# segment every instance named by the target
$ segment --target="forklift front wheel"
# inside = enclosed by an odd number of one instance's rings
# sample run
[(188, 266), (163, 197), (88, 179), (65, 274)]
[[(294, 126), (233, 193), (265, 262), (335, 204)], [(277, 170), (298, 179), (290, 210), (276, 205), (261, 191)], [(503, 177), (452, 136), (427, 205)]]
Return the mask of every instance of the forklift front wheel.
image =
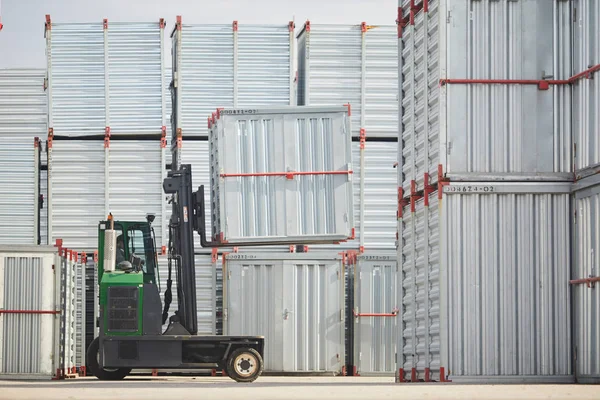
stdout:
[(100, 368), (99, 363), (99, 339), (97, 336), (92, 342), (88, 348), (86, 356), (87, 366), (96, 377), (101, 380), (122, 380), (131, 372), (131, 368), (118, 368), (114, 369)]
[(226, 371), (230, 377), (237, 382), (252, 382), (258, 378), (262, 374), (263, 368), (263, 360), (259, 352), (252, 348), (241, 348), (232, 352), (227, 360), (227, 366)]

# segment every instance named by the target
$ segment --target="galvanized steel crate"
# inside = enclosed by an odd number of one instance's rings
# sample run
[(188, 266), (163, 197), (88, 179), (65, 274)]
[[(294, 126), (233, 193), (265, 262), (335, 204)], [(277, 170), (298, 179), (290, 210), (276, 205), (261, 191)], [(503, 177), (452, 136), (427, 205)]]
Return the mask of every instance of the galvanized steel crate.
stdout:
[(218, 112), (212, 123), (210, 132), (212, 233), (213, 239), (225, 244), (274, 244), (333, 243), (353, 238), (355, 233), (353, 211), (353, 178), (350, 127), (347, 107), (282, 107), (269, 109), (225, 109)]
[(13, 245), (9, 247), (0, 247), (0, 277), (2, 292), (0, 296), (0, 340), (1, 344), (0, 378), (5, 379), (43, 379), (60, 378), (78, 372), (85, 346), (82, 336), (82, 326), (78, 317), (81, 305), (80, 298), (86, 289), (76, 289), (78, 269), (81, 265), (65, 249), (48, 246), (25, 246)]
[(401, 381), (443, 381), (449, 378), (454, 382), (572, 382), (570, 289), (568, 283), (570, 275), (570, 183), (478, 183), (453, 183), (443, 186), (443, 199), (438, 199), (438, 192), (433, 192), (405, 207), (400, 214), (402, 230), (398, 253), (401, 267), (398, 284), (402, 317), (399, 321), (397, 379)]
[(371, 252), (359, 255), (351, 260), (354, 266), (353, 270), (354, 294), (354, 306), (352, 312), (348, 317), (353, 319), (353, 330), (352, 334), (354, 345), (353, 357), (354, 375), (358, 374), (362, 376), (371, 375), (393, 376), (395, 372), (396, 339), (397, 335), (397, 323), (400, 318), (396, 296), (397, 274), (396, 255), (383, 252)]
[(573, 228), (574, 239), (573, 252), (573, 269), (571, 276), (573, 307), (573, 348), (577, 355), (574, 361), (574, 366), (577, 382), (582, 383), (600, 383), (600, 321), (597, 314), (600, 309), (600, 175), (596, 175), (580, 181), (575, 185), (573, 219), (574, 223)]
[(571, 181), (573, 172), (570, 112), (570, 89), (566, 83), (550, 84), (551, 80), (568, 80), (571, 73), (570, 61), (571, 41), (570, 2), (511, 1), (507, 2), (430, 0), (417, 3), (412, 10), (407, 6), (399, 17), (404, 28), (400, 30), (400, 67), (401, 125), (403, 190), (407, 194), (414, 180), (418, 191), (438, 180), (438, 175), (453, 180), (484, 181), (558, 181)]
[(47, 91), (48, 101), (48, 127), (56, 136), (91, 136), (166, 134), (166, 109), (165, 98), (167, 94), (164, 79), (164, 20), (145, 23), (114, 23), (107, 20), (95, 23), (52, 23), (49, 14), (46, 18)]
[(297, 99), (298, 105), (329, 106), (345, 103), (350, 103), (352, 110), (353, 136), (358, 137), (362, 130), (369, 137), (397, 137), (398, 127), (398, 95), (397, 90), (398, 68), (397, 61), (398, 51), (395, 26), (368, 25), (364, 22), (360, 25), (345, 25), (311, 24), (308, 20), (298, 35), (298, 70)]
[(179, 15), (172, 35), (173, 47), (173, 79), (171, 85), (171, 94), (173, 101), (173, 109), (172, 118), (174, 143), (178, 135), (188, 136), (208, 136), (207, 117), (219, 107), (227, 107), (259, 108), (294, 105), (293, 82), (294, 78), (293, 59), (294, 47), (293, 22), (279, 25), (266, 25), (238, 24), (237, 20), (230, 24), (183, 24)]
[(344, 353), (344, 266), (341, 256), (330, 253), (282, 254), (226, 254), (223, 265), (224, 286), (223, 293), (224, 318), (223, 327), (224, 335), (265, 335), (265, 371), (274, 372), (319, 373), (340, 373), (345, 365)]

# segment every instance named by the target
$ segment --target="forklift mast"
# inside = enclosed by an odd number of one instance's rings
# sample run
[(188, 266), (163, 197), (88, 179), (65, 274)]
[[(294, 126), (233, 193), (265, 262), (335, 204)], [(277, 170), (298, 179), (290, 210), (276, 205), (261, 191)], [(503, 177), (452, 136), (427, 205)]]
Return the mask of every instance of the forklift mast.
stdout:
[(172, 194), (172, 213), (169, 225), (169, 262), (176, 266), (177, 274), (177, 288), (178, 310), (177, 316), (181, 325), (192, 335), (197, 335), (197, 315), (194, 247), (194, 194), (192, 190), (192, 180), (191, 165), (183, 164), (177, 170), (169, 172), (163, 183), (163, 189), (165, 193)]

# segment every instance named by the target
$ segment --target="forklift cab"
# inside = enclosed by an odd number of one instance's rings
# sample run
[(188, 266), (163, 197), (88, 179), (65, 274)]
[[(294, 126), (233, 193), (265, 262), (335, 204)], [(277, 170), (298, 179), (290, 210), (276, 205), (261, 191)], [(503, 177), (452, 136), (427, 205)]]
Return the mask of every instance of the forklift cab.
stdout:
[[(114, 229), (117, 233), (117, 242), (115, 270), (127, 273), (143, 273), (143, 282), (157, 284), (158, 278), (157, 257), (154, 228), (150, 225), (154, 218), (149, 215), (146, 222), (114, 221)], [(110, 224), (110, 220), (106, 221), (102, 221), (99, 226), (99, 259), (103, 261), (104, 253), (104, 230), (109, 228)], [(104, 270), (103, 265), (99, 265), (99, 278), (101, 281)]]

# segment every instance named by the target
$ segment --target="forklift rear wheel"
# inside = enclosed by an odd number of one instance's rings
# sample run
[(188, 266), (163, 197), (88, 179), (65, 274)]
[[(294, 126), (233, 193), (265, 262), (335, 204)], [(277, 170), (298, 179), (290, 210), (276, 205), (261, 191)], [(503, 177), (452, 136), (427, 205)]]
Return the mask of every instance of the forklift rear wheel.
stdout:
[(237, 382), (252, 382), (258, 378), (262, 374), (263, 368), (263, 360), (259, 352), (251, 348), (241, 348), (232, 352), (227, 361), (227, 366), (226, 371), (231, 378)]
[(131, 372), (131, 368), (115, 368), (117, 369), (100, 368), (99, 363), (99, 339), (98, 337), (93, 340), (88, 349), (86, 355), (87, 365), (91, 371), (98, 379), (103, 380), (122, 380)]

